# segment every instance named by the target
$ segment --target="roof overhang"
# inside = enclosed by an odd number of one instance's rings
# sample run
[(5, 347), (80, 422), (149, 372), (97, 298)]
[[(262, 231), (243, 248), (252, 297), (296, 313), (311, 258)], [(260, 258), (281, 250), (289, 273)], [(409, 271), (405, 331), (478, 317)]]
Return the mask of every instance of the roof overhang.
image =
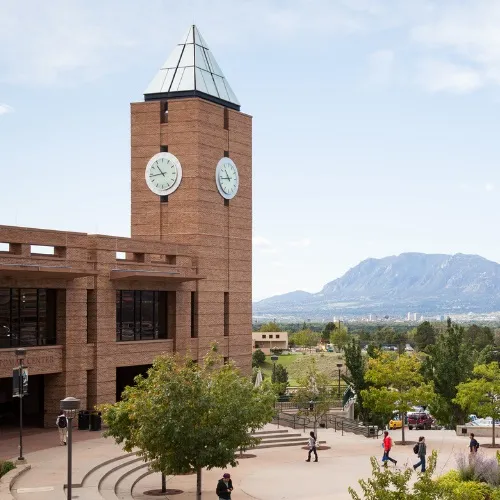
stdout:
[(146, 282), (155, 281), (169, 281), (167, 282), (177, 283), (200, 280), (206, 278), (196, 274), (190, 270), (154, 271), (146, 270), (114, 269), (110, 271), (110, 280), (116, 281), (123, 280), (137, 280)]
[(149, 101), (167, 99), (175, 99), (191, 97), (196, 97), (212, 102), (237, 111), (240, 111), (240, 105), (228, 101), (197, 90), (189, 90), (185, 91), (181, 91), (163, 92), (156, 93), (144, 94), (144, 99), (146, 102)]
[(77, 269), (67, 266), (46, 266), (34, 264), (0, 264), (0, 277), (24, 278), (35, 279), (45, 278), (70, 280), (83, 277), (93, 276), (97, 275), (97, 271), (81, 269)]

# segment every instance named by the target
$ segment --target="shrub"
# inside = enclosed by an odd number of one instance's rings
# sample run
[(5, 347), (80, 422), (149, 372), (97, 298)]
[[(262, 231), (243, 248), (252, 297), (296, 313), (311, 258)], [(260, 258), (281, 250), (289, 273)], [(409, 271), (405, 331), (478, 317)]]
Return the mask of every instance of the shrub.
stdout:
[(255, 367), (261, 366), (265, 361), (266, 357), (264, 353), (261, 349), (257, 349), (253, 352), (252, 357), (252, 366)]
[(474, 481), (488, 484), (495, 487), (500, 485), (500, 467), (497, 458), (489, 457), (480, 452), (471, 457), (469, 453), (458, 453), (457, 460), (457, 467), (459, 476), (462, 481)]
[(16, 467), (14, 463), (10, 461), (0, 461), (0, 477), (4, 476), (6, 474), (11, 470), (12, 470)]
[(442, 498), (448, 500), (491, 500), (499, 498), (495, 495), (499, 494), (492, 489), (491, 486), (483, 482), (471, 481), (463, 481), (461, 474), (458, 470), (452, 470), (437, 479), (436, 483), (441, 491)]
[(280, 356), (283, 352), (283, 349), (275, 347), (273, 348), (271, 348), (270, 351), (272, 354)]

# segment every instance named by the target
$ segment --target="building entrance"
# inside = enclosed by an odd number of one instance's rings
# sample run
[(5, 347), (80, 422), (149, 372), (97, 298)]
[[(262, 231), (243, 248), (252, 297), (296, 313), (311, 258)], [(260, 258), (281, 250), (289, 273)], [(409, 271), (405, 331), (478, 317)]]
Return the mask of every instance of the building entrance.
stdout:
[(153, 365), (150, 364), (146, 365), (142, 365), (123, 367), (116, 367), (116, 401), (120, 401), (122, 393), (126, 386), (130, 386), (134, 385), (134, 378), (138, 375), (146, 375), (147, 370)]
[[(28, 385), (28, 394), (23, 399), (23, 426), (30, 427), (44, 427), (44, 375), (30, 375)], [(0, 428), (17, 427), (19, 424), (19, 398), (12, 398), (12, 378), (0, 378)]]

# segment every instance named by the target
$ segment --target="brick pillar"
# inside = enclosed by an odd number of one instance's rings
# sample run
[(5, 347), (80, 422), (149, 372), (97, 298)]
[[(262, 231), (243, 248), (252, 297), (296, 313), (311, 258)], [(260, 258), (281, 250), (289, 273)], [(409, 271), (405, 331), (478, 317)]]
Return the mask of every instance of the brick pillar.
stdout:
[[(175, 312), (174, 310), (175, 320), (174, 352), (184, 355), (191, 351), (191, 291), (179, 290), (175, 292)], [(197, 353), (190, 352), (196, 359)]]

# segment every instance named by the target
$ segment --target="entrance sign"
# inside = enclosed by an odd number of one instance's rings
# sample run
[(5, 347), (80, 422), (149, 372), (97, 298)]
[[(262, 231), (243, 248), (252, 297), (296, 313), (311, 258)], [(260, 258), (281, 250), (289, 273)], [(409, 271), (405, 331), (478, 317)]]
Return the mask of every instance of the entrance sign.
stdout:
[(28, 368), (22, 368), (22, 369), (18, 367), (13, 369), (13, 397), (23, 397), (28, 395)]

